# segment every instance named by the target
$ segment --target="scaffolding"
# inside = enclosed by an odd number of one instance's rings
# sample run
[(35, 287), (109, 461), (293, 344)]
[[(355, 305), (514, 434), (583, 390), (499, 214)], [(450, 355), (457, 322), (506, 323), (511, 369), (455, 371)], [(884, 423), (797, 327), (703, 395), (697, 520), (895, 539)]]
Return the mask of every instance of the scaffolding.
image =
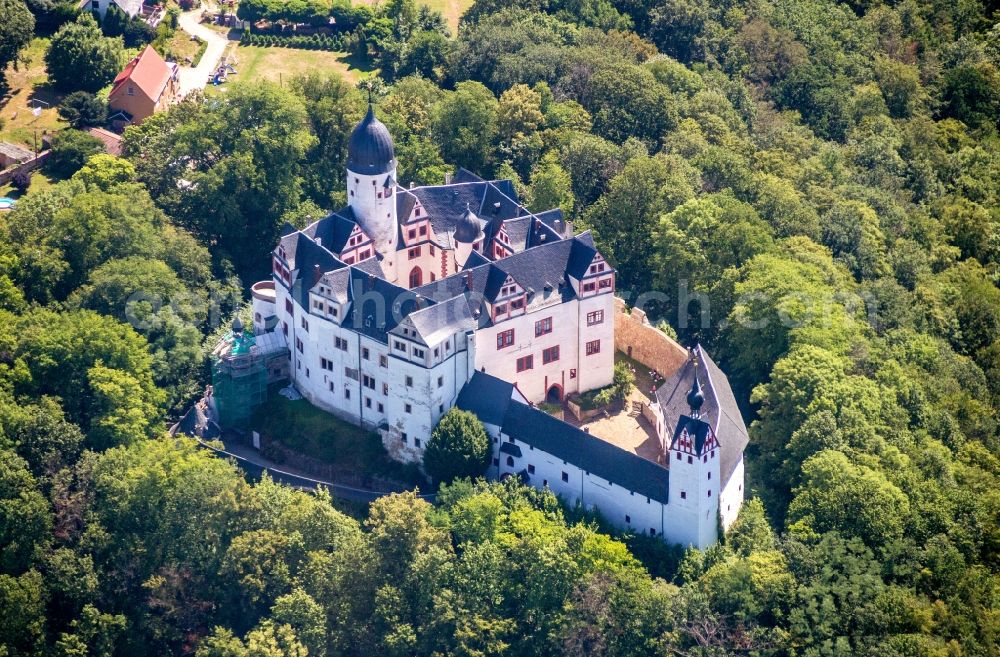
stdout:
[(212, 353), (213, 360), (212, 375), (212, 395), (219, 425), (225, 427), (242, 427), (246, 425), (254, 410), (267, 401), (269, 382), (287, 377), (288, 348), (281, 333), (266, 333), (259, 336), (244, 332), (241, 324), (236, 321), (232, 330), (223, 337)]

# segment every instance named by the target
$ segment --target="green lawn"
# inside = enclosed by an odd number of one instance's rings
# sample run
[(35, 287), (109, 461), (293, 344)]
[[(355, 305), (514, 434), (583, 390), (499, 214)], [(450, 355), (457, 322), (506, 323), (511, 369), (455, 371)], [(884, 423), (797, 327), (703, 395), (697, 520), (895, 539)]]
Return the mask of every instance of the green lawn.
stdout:
[(0, 197), (18, 198), (40, 192), (50, 188), (54, 184), (60, 180), (49, 175), (43, 168), (32, 173), (31, 184), (26, 193), (22, 195), (12, 184), (0, 185)]
[[(423, 4), (434, 10), (441, 12), (450, 28), (453, 36), (457, 36), (457, 29), (459, 20), (461, 16), (468, 8), (472, 6), (474, 0), (418, 0), (418, 4)], [(373, 5), (378, 4), (379, 0), (351, 0), (356, 4), (362, 4)]]
[(353, 83), (378, 71), (369, 70), (349, 53), (298, 49), (277, 47), (245, 46), (241, 45), (236, 48), (238, 74), (229, 79), (233, 81), (266, 79), (275, 82), (286, 81), (298, 75), (314, 71), (335, 71), (341, 74), (346, 81)]
[[(24, 52), (27, 64), (21, 63), (16, 71), (12, 64), (6, 71), (6, 79), (9, 86), (8, 92), (0, 99), (0, 141), (5, 141), (32, 148), (37, 133), (39, 148), (42, 136), (56, 131), (67, 125), (59, 118), (56, 108), (63, 96), (49, 85), (44, 59), (49, 39), (36, 37)], [(33, 100), (43, 101), (41, 115), (37, 117), (32, 114)]]
[(473, 4), (473, 0), (423, 0), (419, 3), (426, 5), (433, 10), (441, 11), (451, 30), (453, 36), (457, 36), (457, 29), (459, 20), (462, 14)]
[(426, 483), (413, 466), (406, 466), (389, 458), (377, 434), (362, 429), (317, 408), (305, 400), (291, 401), (277, 393), (277, 388), (272, 386), (267, 402), (255, 411), (251, 420), (251, 426), (261, 433), (277, 440), (290, 449), (356, 473), (379, 476), (411, 485), (425, 485)]

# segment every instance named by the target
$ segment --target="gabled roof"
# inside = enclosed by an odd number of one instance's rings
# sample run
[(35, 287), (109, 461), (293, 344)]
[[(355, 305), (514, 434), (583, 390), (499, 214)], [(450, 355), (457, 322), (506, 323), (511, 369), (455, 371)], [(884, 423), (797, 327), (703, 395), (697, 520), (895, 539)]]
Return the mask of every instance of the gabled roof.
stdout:
[(508, 408), (512, 404), (514, 399), (523, 399), (517, 391), (513, 384), (483, 372), (476, 371), (460, 392), (455, 405), (460, 409), (474, 413), (484, 423), (498, 426), (502, 425)]
[(462, 167), (460, 167), (453, 177), (451, 181), (453, 183), (476, 182), (482, 182), (485, 180), (476, 174)]
[[(587, 274), (588, 268), (597, 252), (592, 243), (588, 244), (586, 240), (573, 240), (573, 245), (567, 267), (567, 274), (578, 280), (583, 278)], [(587, 233), (588, 238), (591, 236)]]
[(152, 47), (147, 45), (142, 52), (130, 61), (114, 80), (111, 94), (115, 94), (128, 81), (154, 102), (159, 100), (172, 75), (172, 69)]
[(476, 266), (468, 266), (461, 272), (428, 284), (413, 290), (426, 297), (437, 300), (448, 299), (468, 291), (476, 292), (489, 302), (494, 301), (508, 274), (528, 293), (527, 305), (530, 310), (546, 305), (562, 302), (573, 298), (575, 294), (571, 286), (567, 284), (566, 277), (574, 249), (594, 253), (589, 235), (584, 233), (574, 238), (556, 241), (534, 247), (499, 260)]
[(352, 307), (342, 323), (344, 327), (349, 328), (384, 344), (388, 344), (388, 332), (394, 329), (402, 318), (406, 317), (419, 308), (431, 302), (419, 299), (409, 291), (374, 275), (366, 273), (354, 267), (350, 267), (351, 278), (349, 291)]
[[(110, 0), (116, 5), (129, 17), (134, 17), (139, 14), (142, 8), (143, 4), (142, 0)], [(76, 7), (81, 10), (88, 8), (91, 4), (91, 0), (79, 0)]]
[(701, 455), (705, 443), (711, 432), (711, 426), (702, 420), (685, 415), (679, 417), (670, 445), (672, 449), (676, 449), (675, 443), (686, 433), (687, 437), (692, 441), (695, 453)]
[(302, 231), (314, 239), (318, 238), (322, 246), (336, 254), (341, 253), (353, 231), (359, 224), (355, 221), (353, 210), (348, 206), (308, 226)]
[(540, 410), (519, 402), (513, 402), (508, 405), (501, 427), (504, 434), (584, 470), (590, 474), (606, 480), (614, 486), (619, 486), (662, 503), (668, 503), (668, 490), (669, 470), (655, 463), (585, 432)]
[(494, 221), (529, 215), (529, 211), (519, 204), (512, 182), (508, 180), (485, 181), (467, 172), (449, 184), (409, 188), (397, 187), (396, 193), (397, 215), (402, 223), (408, 220), (415, 204), (419, 201), (441, 246), (448, 247), (446, 235), (452, 234), (459, 227), (468, 208), (483, 224), (487, 239), (491, 237), (490, 226)]
[(32, 151), (14, 144), (7, 142), (0, 142), (0, 154), (16, 162), (22, 162), (31, 159), (34, 155)]
[(691, 350), (691, 355), (685, 364), (656, 391), (657, 402), (660, 407), (664, 421), (670, 423), (676, 417), (679, 423), (684, 422), (689, 410), (687, 395), (692, 386), (695, 375), (695, 356), (697, 359), (697, 374), (702, 383), (705, 400), (700, 412), (702, 420), (711, 426), (721, 450), (720, 470), (723, 484), (729, 480), (749, 441), (748, 432), (728, 379), (699, 344)]
[(455, 297), (414, 311), (405, 318), (414, 328), (423, 344), (430, 346), (435, 345), (456, 332), (476, 329), (478, 322), (473, 317), (468, 300), (462, 296)]
[(464, 264), (464, 269), (470, 269), (479, 266), (488, 264), (491, 262), (477, 251), (472, 251)]
[(90, 127), (85, 130), (102, 141), (107, 153), (116, 156), (121, 156), (121, 147), (122, 137), (119, 135), (99, 127)]

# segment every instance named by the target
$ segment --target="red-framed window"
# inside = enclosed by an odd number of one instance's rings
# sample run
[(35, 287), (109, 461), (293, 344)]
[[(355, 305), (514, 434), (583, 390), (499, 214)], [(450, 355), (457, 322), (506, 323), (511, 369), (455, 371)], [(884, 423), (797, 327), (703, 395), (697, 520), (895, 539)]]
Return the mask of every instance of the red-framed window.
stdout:
[(601, 340), (594, 340), (586, 343), (586, 354), (588, 356), (600, 353), (601, 347)]
[(543, 359), (543, 364), (547, 364), (553, 362), (558, 361), (560, 356), (560, 350), (559, 346), (553, 346), (542, 351)]
[(529, 355), (517, 359), (516, 364), (517, 372), (521, 372), (527, 370), (533, 369), (533, 355)]
[(535, 322), (535, 336), (538, 337), (552, 332), (552, 318), (550, 317)]
[(586, 292), (591, 292), (595, 291), (597, 285), (593, 282), (588, 282), (583, 285), (583, 291)]
[(408, 249), (408, 259), (414, 259), (419, 257), (421, 253), (421, 250), (419, 246)]
[(513, 345), (514, 341), (514, 329), (508, 329), (508, 330), (497, 333), (497, 349), (501, 349)]
[(603, 323), (604, 319), (604, 310), (598, 310), (587, 313), (586, 320), (588, 326), (591, 326)]

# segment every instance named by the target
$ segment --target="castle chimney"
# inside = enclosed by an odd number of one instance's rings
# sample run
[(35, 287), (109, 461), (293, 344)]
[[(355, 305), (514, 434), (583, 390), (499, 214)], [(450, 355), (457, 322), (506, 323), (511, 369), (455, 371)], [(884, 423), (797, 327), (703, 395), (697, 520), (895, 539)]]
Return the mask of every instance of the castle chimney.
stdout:
[(313, 277), (311, 287), (315, 286), (319, 281), (322, 275), (322, 271), (319, 264), (315, 264), (313, 268)]

